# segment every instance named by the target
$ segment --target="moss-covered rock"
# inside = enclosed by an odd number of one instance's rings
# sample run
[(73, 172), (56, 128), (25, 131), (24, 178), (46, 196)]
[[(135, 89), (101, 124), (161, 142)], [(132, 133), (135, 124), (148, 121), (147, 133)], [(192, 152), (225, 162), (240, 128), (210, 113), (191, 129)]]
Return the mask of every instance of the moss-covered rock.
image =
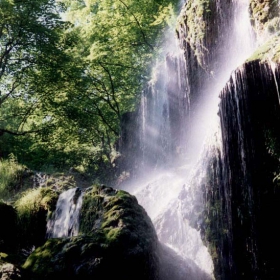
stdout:
[[(191, 0), (186, 2), (185, 6), (182, 9), (179, 17), (178, 18), (176, 29), (181, 48), (185, 50), (186, 59), (187, 63), (191, 63), (188, 60), (193, 56), (195, 57), (200, 67), (201, 67), (209, 74), (216, 73), (220, 67), (219, 60), (223, 61), (222, 56), (227, 56), (229, 47), (230, 47), (229, 36), (227, 27), (233, 24), (234, 12), (236, 8), (234, 1), (226, 0), (221, 1), (199, 0)], [(197, 71), (193, 64), (189, 71)]]
[(262, 62), (266, 62), (264, 61), (278, 63), (280, 62), (280, 37), (276, 35), (270, 38), (253, 53), (251, 57), (248, 58), (247, 62), (258, 60)]
[(183, 36), (194, 52), (197, 58), (200, 65), (205, 66), (205, 60), (204, 56), (207, 48), (205, 40), (207, 31), (207, 17), (211, 14), (210, 5), (210, 0), (195, 0), (191, 1), (188, 1), (183, 8), (177, 24), (177, 31), (179, 35), (181, 29), (186, 29)]
[(38, 279), (42, 280), (53, 279), (64, 276), (69, 279), (109, 279), (113, 274), (115, 279), (134, 279), (136, 274), (138, 279), (148, 279), (153, 280), (158, 279), (158, 257), (156, 252), (158, 244), (157, 237), (151, 221), (144, 210), (137, 202), (136, 198), (125, 192), (102, 186), (96, 186), (86, 190), (84, 194), (80, 218), (80, 232), (78, 236), (70, 238), (56, 239), (49, 239), (43, 246), (36, 249), (27, 259), (23, 267), (29, 274), (28, 279)]
[(251, 0), (250, 3), (250, 12), (252, 16), (252, 23), (256, 31), (258, 36), (268, 36), (280, 30), (280, 20), (279, 13), (280, 11), (278, 1), (272, 0)]

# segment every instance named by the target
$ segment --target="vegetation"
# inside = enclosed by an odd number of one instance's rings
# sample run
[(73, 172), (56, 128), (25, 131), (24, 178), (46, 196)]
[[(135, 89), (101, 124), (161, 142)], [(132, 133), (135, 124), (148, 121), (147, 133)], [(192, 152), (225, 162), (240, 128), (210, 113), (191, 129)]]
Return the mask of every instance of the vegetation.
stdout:
[(19, 238), (20, 243), (22, 247), (27, 247), (38, 246), (43, 244), (45, 240), (46, 230), (47, 216), (50, 216), (55, 209), (56, 204), (58, 197), (58, 192), (54, 190), (50, 188), (42, 188), (32, 189), (25, 192), (20, 199), (15, 202), (15, 208), (17, 212), (18, 218), (18, 225), (20, 229)]
[[(163, 30), (171, 21), (178, 1), (170, 0), (150, 1), (146, 0), (94, 1), (40, 0), (36, 1), (18, 0), (2, 0), (0, 4), (0, 199), (5, 200), (10, 199), (12, 206), (1, 202), (1, 212), (9, 211), (14, 217), (10, 231), (2, 231), (3, 249), (5, 253), (0, 254), (2, 260), (10, 251), (9, 235), (14, 243), (15, 247), (31, 251), (33, 247), (42, 245), (45, 240), (46, 217), (53, 211), (60, 191), (74, 183), (51, 177), (41, 186), (37, 188), (32, 182), (27, 186), (21, 186), (21, 179), (29, 169), (44, 171), (65, 171), (72, 167), (81, 175), (89, 174), (96, 180), (108, 181), (115, 178), (108, 176), (114, 167), (113, 159), (117, 156), (115, 144), (119, 136), (120, 121), (123, 113), (134, 110), (143, 85), (148, 79), (153, 58), (160, 54), (162, 41), (161, 34)], [(114, 214), (108, 213), (109, 224), (103, 225), (106, 229), (102, 235), (109, 244), (120, 231), (120, 227), (110, 228), (111, 220), (115, 223)], [(28, 175), (32, 181), (34, 173)], [(15, 195), (20, 192), (20, 196)]]
[(190, 46), (194, 53), (200, 65), (205, 68), (206, 67), (205, 63), (205, 53), (207, 50), (207, 45), (206, 38), (208, 26), (208, 21), (212, 14), (210, 2), (209, 0), (197, 0), (193, 1), (188, 1), (185, 5), (181, 12), (180, 20), (177, 25), (177, 32), (179, 32), (183, 25), (187, 28), (186, 37), (185, 39)]
[(263, 62), (267, 61), (270, 62), (279, 62), (280, 60), (280, 56), (279, 37), (277, 36), (273, 36), (270, 38), (253, 53), (251, 57), (248, 58), (247, 62), (257, 60), (259, 60)]
[(261, 1), (255, 0), (250, 0), (250, 12), (252, 16), (252, 23), (256, 30), (259, 36), (260, 35), (267, 33), (267, 34), (272, 33), (279, 31), (279, 6), (278, 1), (270, 0)]
[(134, 110), (142, 86), (147, 81), (153, 57), (160, 53), (162, 41), (162, 31), (171, 22), (178, 0), (162, 0), (154, 1), (142, 0), (96, 1), (40, 0), (36, 1), (18, 0), (2, 0), (0, 4), (0, 151), (0, 157), (6, 159), (12, 152), (21, 164), (25, 164), (28, 168), (43, 170), (49, 169), (64, 170), (74, 167), (95, 177), (109, 179), (107, 171), (114, 168), (113, 160), (117, 156), (115, 144), (119, 136), (120, 119), (123, 113)]
[(5, 159), (0, 159), (0, 175), (1, 173), (0, 180), (0, 199), (6, 199), (9, 197), (13, 196), (18, 189), (19, 187), (19, 182), (23, 172), (25, 171), (25, 167), (22, 165), (18, 164), (16, 160), (13, 155), (9, 155), (9, 159), (3, 160)]

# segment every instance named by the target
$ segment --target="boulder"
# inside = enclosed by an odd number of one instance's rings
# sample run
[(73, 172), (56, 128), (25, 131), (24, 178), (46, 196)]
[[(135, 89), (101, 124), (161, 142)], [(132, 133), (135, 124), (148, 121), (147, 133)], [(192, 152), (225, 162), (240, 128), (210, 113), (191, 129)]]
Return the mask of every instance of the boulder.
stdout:
[(117, 190), (103, 186), (96, 186), (86, 190), (83, 197), (83, 203), (80, 215), (80, 228), (78, 236), (67, 238), (56, 238), (50, 239), (42, 246), (36, 249), (28, 258), (24, 264), (23, 267), (28, 274), (28, 279), (36, 280), (37, 279), (43, 280), (56, 279), (63, 276), (69, 279), (77, 279), (81, 280), (92, 279), (109, 279), (113, 274), (115, 279), (133, 279), (137, 276), (138, 279), (146, 280), (153, 280), (158, 279), (158, 261), (157, 251), (158, 243), (157, 236), (151, 221), (144, 210), (138, 203), (135, 197), (124, 191)]

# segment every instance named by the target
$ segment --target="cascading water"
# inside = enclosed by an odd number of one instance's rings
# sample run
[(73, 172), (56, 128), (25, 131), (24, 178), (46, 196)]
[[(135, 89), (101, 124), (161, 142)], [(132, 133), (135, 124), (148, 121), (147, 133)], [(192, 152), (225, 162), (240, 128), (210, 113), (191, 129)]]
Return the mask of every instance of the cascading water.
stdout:
[[(219, 121), (217, 116), (219, 99), (218, 95), (229, 78), (232, 71), (243, 62), (252, 52), (254, 48), (254, 38), (250, 23), (248, 9), (248, 0), (230, 2), (225, 4), (221, 1), (216, 1), (211, 7), (212, 11), (222, 24), (216, 34), (209, 34), (209, 41), (216, 41), (210, 36), (219, 36), (222, 40), (223, 46), (216, 45), (214, 50), (208, 49), (209, 61), (208, 69), (203, 69), (209, 72), (208, 80), (196, 82), (200, 86), (195, 86), (191, 67), (196, 64), (190, 61), (194, 57), (188, 54), (193, 50), (185, 51), (184, 57), (188, 60), (183, 59), (182, 50), (178, 49), (177, 53), (168, 51), (165, 66), (161, 65), (154, 70), (158, 77), (149, 87), (148, 91), (143, 92), (142, 100), (137, 119), (138, 123), (138, 137), (133, 140), (140, 145), (140, 151), (136, 151), (137, 158), (131, 162), (131, 166), (136, 166), (137, 172), (132, 173), (135, 178), (128, 183), (120, 186), (136, 196), (140, 204), (146, 209), (154, 224), (160, 241), (173, 249), (187, 262), (191, 260), (197, 266), (208, 274), (208, 278), (213, 277), (213, 265), (211, 257), (201, 238), (203, 227), (202, 214), (205, 209), (203, 204), (205, 200), (201, 187), (205, 184), (206, 170), (210, 150), (221, 154), (221, 145)], [(223, 16), (223, 9), (230, 10), (228, 19)], [(188, 1), (185, 6), (191, 5), (192, 1)], [(176, 72), (174, 65), (179, 65)], [(186, 46), (185, 40), (182, 45)], [(183, 28), (184, 33), (188, 32)]]
[(60, 194), (57, 203), (55, 212), (53, 217), (48, 221), (47, 226), (47, 238), (56, 238), (74, 236), (78, 235), (79, 225), (79, 212), (82, 205), (82, 199), (83, 195), (81, 190), (78, 188), (72, 188)]

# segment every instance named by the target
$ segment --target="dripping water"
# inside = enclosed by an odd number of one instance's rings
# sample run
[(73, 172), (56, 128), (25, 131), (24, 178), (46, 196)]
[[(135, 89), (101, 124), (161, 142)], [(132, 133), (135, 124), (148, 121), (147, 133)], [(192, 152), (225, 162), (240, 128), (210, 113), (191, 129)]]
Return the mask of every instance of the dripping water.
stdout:
[(278, 96), (279, 106), (280, 104), (280, 97), (279, 88), (276, 76), (276, 71), (275, 73), (276, 69), (276, 63), (271, 60), (270, 59), (270, 63), (273, 76), (276, 88), (277, 96)]
[(79, 225), (79, 215), (80, 209), (82, 205), (82, 199), (83, 195), (82, 191), (78, 188), (73, 188), (61, 193), (59, 197), (56, 205), (56, 209), (53, 217), (48, 221), (47, 226), (47, 238), (55, 238), (75, 236), (78, 235)]

